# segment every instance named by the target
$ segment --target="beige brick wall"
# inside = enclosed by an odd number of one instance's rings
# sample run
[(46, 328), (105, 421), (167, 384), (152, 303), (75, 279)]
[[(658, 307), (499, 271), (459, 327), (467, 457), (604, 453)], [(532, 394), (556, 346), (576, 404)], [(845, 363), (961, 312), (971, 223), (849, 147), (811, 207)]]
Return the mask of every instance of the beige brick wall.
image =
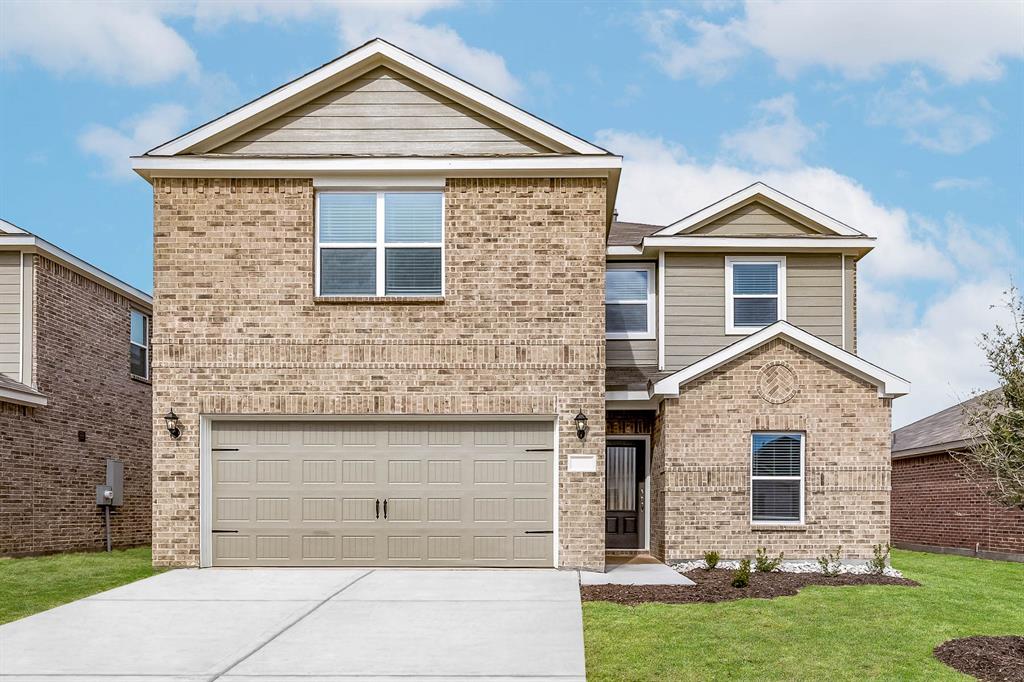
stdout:
[[(604, 454), (604, 324), (603, 291), (606, 182), (602, 179), (449, 179), (446, 189), (446, 296), (443, 303), (322, 303), (313, 301), (313, 187), (309, 179), (157, 179), (154, 184), (155, 255), (153, 557), (158, 565), (195, 566), (199, 561), (199, 416), (222, 414), (515, 414), (560, 415), (560, 562), (566, 566), (603, 567), (603, 474), (569, 474), (564, 470), (567, 454)], [(168, 438), (161, 416), (172, 406), (182, 420), (183, 434), (178, 442)], [(577, 440), (571, 418), (582, 408), (593, 426), (585, 442)]]
[[(706, 550), (718, 550), (724, 558), (751, 557), (760, 545), (772, 553), (784, 552), (787, 558), (814, 558), (842, 544), (844, 559), (864, 559), (872, 557), (872, 545), (889, 540), (890, 448), (890, 399), (879, 399), (876, 388), (781, 340), (775, 340), (683, 387), (679, 398), (666, 399), (654, 429), (652, 473), (652, 549), (657, 556), (670, 560), (700, 558)], [(791, 430), (805, 432), (805, 526), (752, 527), (749, 517), (751, 431)], [(758, 373), (766, 362), (785, 362), (796, 374), (799, 389), (789, 402), (774, 405), (757, 395)]]

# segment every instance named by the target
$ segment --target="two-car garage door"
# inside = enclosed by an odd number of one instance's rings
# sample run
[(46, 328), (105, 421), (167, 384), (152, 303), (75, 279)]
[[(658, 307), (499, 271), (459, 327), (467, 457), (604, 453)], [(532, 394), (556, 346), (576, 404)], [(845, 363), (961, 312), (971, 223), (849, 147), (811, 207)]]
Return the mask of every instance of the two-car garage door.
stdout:
[(553, 426), (551, 422), (319, 421), (219, 421), (211, 426), (212, 528), (208, 528), (212, 563), (219, 566), (313, 566), (322, 565), (551, 567), (553, 563)]

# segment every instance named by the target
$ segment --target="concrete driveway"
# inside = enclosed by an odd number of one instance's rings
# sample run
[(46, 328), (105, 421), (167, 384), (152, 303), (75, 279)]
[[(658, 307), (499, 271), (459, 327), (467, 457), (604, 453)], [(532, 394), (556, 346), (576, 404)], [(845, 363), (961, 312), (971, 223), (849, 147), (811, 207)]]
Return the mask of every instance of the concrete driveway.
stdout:
[(3, 681), (44, 679), (123, 680), (139, 678), (151, 682), (271, 680), (322, 681), (442, 679), (519, 680), (584, 680), (583, 636), (577, 574), (566, 570), (206, 569), (172, 571), (0, 626), (0, 677)]

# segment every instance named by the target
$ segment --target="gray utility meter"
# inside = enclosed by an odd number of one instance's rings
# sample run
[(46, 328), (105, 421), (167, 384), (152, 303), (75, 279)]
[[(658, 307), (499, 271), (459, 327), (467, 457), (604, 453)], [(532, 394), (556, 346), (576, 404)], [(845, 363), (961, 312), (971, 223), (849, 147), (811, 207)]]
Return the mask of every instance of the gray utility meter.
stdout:
[(104, 509), (106, 532), (106, 551), (111, 551), (110, 511), (112, 507), (119, 507), (123, 505), (123, 463), (117, 460), (107, 458), (106, 463), (106, 484), (96, 485), (96, 504)]

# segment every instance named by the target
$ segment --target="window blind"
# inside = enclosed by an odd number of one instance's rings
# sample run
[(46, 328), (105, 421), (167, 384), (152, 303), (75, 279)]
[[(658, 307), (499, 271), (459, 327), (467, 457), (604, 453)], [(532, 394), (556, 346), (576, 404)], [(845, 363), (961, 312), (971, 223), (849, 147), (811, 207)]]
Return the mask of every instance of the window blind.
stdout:
[(774, 263), (737, 263), (732, 266), (733, 276), (733, 295), (751, 294), (758, 295), (773, 295), (778, 293), (778, 265)]
[(606, 316), (606, 328), (608, 332), (616, 333), (637, 332), (647, 332), (648, 318), (647, 303), (641, 304), (606, 304), (605, 308)]
[(358, 295), (373, 296), (376, 292), (376, 262), (375, 249), (369, 248), (337, 249), (326, 248), (321, 250), (320, 275), (320, 293), (325, 296), (338, 295)]
[(386, 248), (385, 253), (385, 276), (386, 282), (385, 295), (441, 295), (441, 250), (437, 248)]
[(440, 242), (442, 230), (442, 195), (438, 192), (385, 193), (385, 240), (390, 243), (401, 242), (407, 243), (416, 242)]
[(758, 522), (798, 522), (802, 519), (801, 496), (803, 477), (801, 453), (803, 434), (754, 433), (752, 437), (751, 488), (751, 504), (752, 520)]
[(606, 302), (612, 303), (622, 301), (646, 301), (648, 294), (648, 279), (649, 273), (645, 270), (631, 270), (618, 269), (606, 271)]

